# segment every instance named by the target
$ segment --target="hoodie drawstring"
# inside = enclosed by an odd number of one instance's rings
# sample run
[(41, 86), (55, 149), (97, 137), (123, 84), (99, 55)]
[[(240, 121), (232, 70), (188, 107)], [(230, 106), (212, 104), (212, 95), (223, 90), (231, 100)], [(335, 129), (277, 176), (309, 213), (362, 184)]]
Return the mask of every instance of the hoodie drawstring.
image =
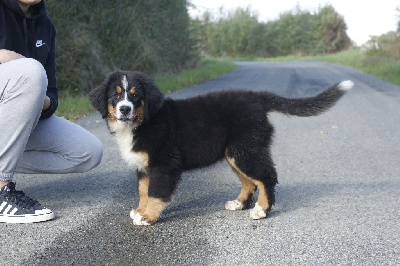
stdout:
[(26, 53), (24, 54), (28, 55), (28, 34), (27, 21), (25, 17), (24, 16), (23, 21), (24, 34), (25, 40), (25, 47), (26, 51), (25, 51)]
[(25, 17), (23, 20), (23, 24), (25, 41), (26, 56), (34, 58), (35, 56), (35, 46), (36, 44), (33, 40), (31, 43), (31, 47), (29, 47), (29, 40), (28, 23), (29, 23), (31, 27), (31, 32), (34, 33), (30, 35), (33, 36), (34, 36), (36, 22), (31, 20), (27, 21), (29, 20)]

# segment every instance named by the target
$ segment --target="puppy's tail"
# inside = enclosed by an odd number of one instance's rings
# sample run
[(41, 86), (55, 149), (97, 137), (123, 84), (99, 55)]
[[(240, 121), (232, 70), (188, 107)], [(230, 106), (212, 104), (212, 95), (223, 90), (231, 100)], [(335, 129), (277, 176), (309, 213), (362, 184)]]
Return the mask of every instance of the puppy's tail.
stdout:
[(270, 105), (270, 111), (275, 111), (283, 113), (288, 115), (292, 115), (305, 117), (318, 115), (329, 109), (331, 107), (348, 91), (354, 86), (353, 82), (349, 80), (343, 81), (330, 87), (316, 96), (304, 98), (292, 99), (282, 97), (275, 95), (270, 95), (267, 97)]

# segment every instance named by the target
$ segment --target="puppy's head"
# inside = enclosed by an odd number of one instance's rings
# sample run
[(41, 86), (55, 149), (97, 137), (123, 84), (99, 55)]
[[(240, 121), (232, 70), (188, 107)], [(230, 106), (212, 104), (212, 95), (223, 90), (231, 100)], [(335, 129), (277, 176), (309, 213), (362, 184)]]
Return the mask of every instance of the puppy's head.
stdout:
[(92, 104), (101, 114), (104, 119), (109, 123), (115, 122), (126, 125), (138, 125), (148, 120), (163, 106), (164, 100), (164, 96), (149, 76), (140, 72), (116, 71), (108, 76), (101, 85), (90, 92), (89, 97)]

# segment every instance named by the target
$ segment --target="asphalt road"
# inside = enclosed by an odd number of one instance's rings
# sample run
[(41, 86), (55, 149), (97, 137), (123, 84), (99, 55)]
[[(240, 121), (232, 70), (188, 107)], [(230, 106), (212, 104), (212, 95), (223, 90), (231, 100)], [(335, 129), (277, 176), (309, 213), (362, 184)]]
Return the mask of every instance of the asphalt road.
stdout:
[(55, 212), (58, 219), (48, 222), (28, 225), (0, 224), (0, 265), (400, 265), (400, 259), (400, 87), (348, 67), (333, 64), (310, 62), (270, 63), (254, 63), (240, 62), (237, 70), (200, 85), (169, 94), (172, 98), (182, 98), (222, 89), (267, 90), (289, 97), (297, 97), (315, 94), (331, 84), (350, 79), (357, 85), (332, 109), (319, 117), (303, 118), (269, 114), (276, 129), (273, 150), (273, 156), (277, 167), (279, 183), (276, 189), (276, 204), (267, 220), (250, 221), (249, 211), (230, 212), (224, 209), (225, 201), (234, 199), (240, 191), (240, 183), (225, 161), (204, 169), (186, 172), (172, 202), (164, 212), (159, 222), (150, 228), (133, 226), (128, 212), (138, 203), (135, 174), (121, 159), (116, 147), (103, 122), (97, 114), (77, 122), (98, 136), (104, 144), (105, 151), (102, 165), (85, 174), (56, 175), (16, 175), (17, 187)]

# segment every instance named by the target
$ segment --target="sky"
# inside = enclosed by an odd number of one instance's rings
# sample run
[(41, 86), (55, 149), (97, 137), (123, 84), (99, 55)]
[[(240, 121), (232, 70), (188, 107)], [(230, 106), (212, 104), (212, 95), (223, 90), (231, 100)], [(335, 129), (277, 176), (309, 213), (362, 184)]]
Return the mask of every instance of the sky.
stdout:
[(190, 8), (189, 12), (191, 16), (195, 17), (207, 10), (218, 14), (219, 7), (223, 7), (227, 10), (234, 10), (238, 7), (250, 7), (252, 11), (257, 12), (259, 21), (265, 22), (278, 19), (280, 13), (292, 10), (299, 4), (302, 10), (317, 11), (319, 6), (323, 6), (328, 3), (333, 6), (337, 12), (343, 16), (348, 28), (347, 33), (349, 37), (359, 45), (363, 44), (369, 40), (371, 36), (377, 36), (397, 29), (397, 22), (400, 18), (396, 17), (400, 14), (395, 8), (400, 7), (400, 1), (394, 0), (365, 1), (353, 0), (277, 0), (273, 1), (267, 0), (188, 0), (197, 7), (195, 9)]

